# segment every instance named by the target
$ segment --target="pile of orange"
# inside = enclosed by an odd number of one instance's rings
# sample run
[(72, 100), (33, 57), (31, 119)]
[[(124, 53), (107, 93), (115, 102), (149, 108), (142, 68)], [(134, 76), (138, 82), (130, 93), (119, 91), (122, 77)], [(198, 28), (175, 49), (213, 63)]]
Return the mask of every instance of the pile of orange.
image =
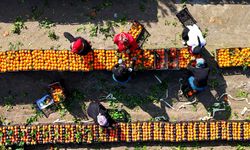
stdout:
[(129, 54), (125, 53), (121, 53), (120, 55), (123, 61), (126, 65), (128, 67), (130, 67), (130, 60), (131, 58)]
[(187, 48), (183, 48), (180, 50), (179, 63), (179, 67), (182, 68), (186, 68), (191, 59), (191, 54), (189, 52)]
[(153, 69), (154, 65), (154, 55), (153, 50), (144, 50), (143, 57), (144, 57), (144, 61), (143, 64), (144, 62), (144, 67), (148, 69)]
[(131, 27), (129, 31), (127, 32), (130, 34), (135, 38), (133, 39), (137, 39), (143, 28), (143, 26), (141, 24), (134, 22)]
[(230, 63), (230, 56), (229, 49), (219, 49), (221, 50), (217, 50), (217, 59), (219, 67), (230, 67), (231, 66)]
[(227, 49), (218, 49), (217, 52), (217, 59), (219, 67), (229, 67), (246, 66), (250, 67), (250, 48), (229, 48)]
[(207, 141), (221, 140), (232, 141), (246, 141), (250, 140), (250, 123), (246, 121), (206, 121), (208, 122), (200, 121), (189, 121), (184, 122), (144, 122), (122, 123), (117, 123), (115, 128), (103, 128), (95, 124), (45, 124), (22, 126), (24, 125), (6, 126), (0, 126), (0, 145), (10, 145), (22, 143), (29, 145), (40, 144), (49, 144), (59, 143), (63, 144), (68, 143), (85, 143), (108, 142), (141, 142), (152, 141), (172, 142)]
[(141, 67), (143, 64), (143, 50), (139, 49), (132, 51), (130, 55), (131, 57), (131, 59), (136, 58), (136, 62), (135, 63), (136, 67)]
[(106, 50), (105, 54), (106, 52), (106, 69), (108, 70), (112, 70), (113, 66), (117, 64), (118, 62), (118, 56), (116, 55), (118, 55), (116, 50)]
[(94, 50), (94, 62), (93, 66), (94, 70), (105, 70), (106, 68), (105, 55), (106, 57), (105, 52), (105, 50), (104, 49), (102, 50)]
[(7, 57), (5, 52), (0, 52), (0, 72), (6, 72), (7, 71), (7, 67), (6, 60)]
[(86, 56), (82, 56), (75, 54), (71, 52), (69, 52), (69, 71), (88, 71), (92, 70), (93, 62), (93, 52), (89, 52)]

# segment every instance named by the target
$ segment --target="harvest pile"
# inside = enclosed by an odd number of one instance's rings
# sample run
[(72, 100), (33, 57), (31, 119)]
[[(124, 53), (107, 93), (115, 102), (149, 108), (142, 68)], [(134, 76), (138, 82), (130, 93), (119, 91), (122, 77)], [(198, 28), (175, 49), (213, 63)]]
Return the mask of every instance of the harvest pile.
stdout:
[(217, 49), (217, 59), (219, 67), (233, 67), (242, 66), (246, 66), (250, 67), (250, 48), (228, 48), (226, 49)]
[(146, 122), (124, 123), (118, 123), (115, 128), (111, 129), (101, 127), (97, 125), (91, 124), (88, 125), (84, 124), (57, 124), (37, 125), (25, 126), (21, 125), (11, 126), (0, 126), (0, 145), (8, 145), (24, 143), (28, 145), (52, 143), (83, 143), (106, 142), (126, 142), (149, 141), (179, 142), (192, 141), (211, 141), (216, 140), (239, 141), (237, 140), (243, 141), (250, 140), (250, 121), (213, 121), (211, 122), (181, 122), (177, 123), (163, 122)]

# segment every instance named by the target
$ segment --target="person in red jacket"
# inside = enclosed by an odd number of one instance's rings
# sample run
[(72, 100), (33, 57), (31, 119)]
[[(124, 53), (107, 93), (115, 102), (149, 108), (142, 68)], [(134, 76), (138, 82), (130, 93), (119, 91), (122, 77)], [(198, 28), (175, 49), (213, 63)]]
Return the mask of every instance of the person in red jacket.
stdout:
[(116, 35), (115, 35), (114, 39), (114, 43), (118, 46), (118, 50), (119, 52), (123, 52), (130, 53), (132, 51), (137, 49), (138, 47), (138, 45), (136, 41), (132, 36), (131, 34), (123, 32), (120, 33)]
[(81, 37), (76, 37), (76, 38), (71, 35), (70, 33), (66, 32), (64, 32), (64, 36), (69, 40), (71, 44), (70, 49), (71, 47), (71, 52), (81, 55), (87, 55), (88, 53), (88, 52), (92, 51), (91, 45), (90, 42)]

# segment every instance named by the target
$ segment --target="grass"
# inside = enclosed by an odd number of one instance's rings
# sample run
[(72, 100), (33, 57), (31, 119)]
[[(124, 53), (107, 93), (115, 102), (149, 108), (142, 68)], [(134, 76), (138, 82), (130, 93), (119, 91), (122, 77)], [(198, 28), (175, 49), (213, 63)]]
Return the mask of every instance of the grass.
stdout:
[(135, 95), (128, 94), (122, 91), (124, 90), (121, 90), (125, 87), (111, 87), (108, 89), (108, 93), (112, 93), (113, 95), (116, 99), (114, 100), (109, 100), (109, 103), (110, 107), (114, 107), (115, 108), (117, 107), (117, 103), (121, 102), (122, 103), (128, 107), (133, 109), (134, 108), (135, 108), (144, 104), (151, 103), (159, 102), (159, 99), (166, 95), (167, 83), (166, 81), (162, 81), (162, 84), (156, 84), (149, 87), (149, 94), (146, 94), (149, 96)]
[(59, 36), (55, 34), (55, 31), (51, 30), (48, 32), (48, 36), (52, 41), (60, 39), (59, 38)]
[(26, 29), (27, 28), (24, 23), (24, 20), (20, 17), (18, 17), (16, 18), (11, 31), (12, 31), (12, 33), (16, 34), (20, 34), (22, 29)]
[(206, 27), (204, 32), (202, 32), (204, 38), (206, 38), (208, 34), (208, 30), (209, 32), (208, 27), (207, 29)]
[(90, 37), (97, 37), (98, 27), (98, 25), (92, 25), (90, 28), (90, 32), (89, 30), (90, 34)]
[(234, 112), (234, 115), (237, 120), (239, 117), (238, 113), (236, 112)]
[(9, 110), (13, 109), (13, 103), (15, 100), (15, 96), (11, 95), (7, 95), (9, 96), (3, 97), (4, 103), (4, 107), (8, 110), (6, 111), (11, 111)]
[(22, 46), (24, 46), (22, 42), (19, 41), (16, 43), (9, 42), (9, 50), (17, 50), (21, 49)]
[(86, 31), (86, 27), (82, 24), (81, 23), (80, 28), (79, 26), (76, 30), (77, 33), (82, 32), (80, 33), (85, 33)]
[(39, 121), (37, 120), (43, 116), (43, 113), (39, 110), (36, 109), (35, 108), (37, 107), (33, 105), (32, 108), (33, 109), (35, 109), (35, 110), (35, 115), (32, 116), (26, 119), (26, 125), (29, 125), (37, 121)]
[(241, 90), (237, 90), (236, 95), (236, 97), (241, 98), (247, 98), (249, 93), (245, 91)]
[(110, 7), (113, 5), (112, 0), (104, 0), (103, 2), (92, 8), (95, 9), (96, 11), (100, 11)]
[(54, 23), (50, 20), (46, 18), (45, 19), (39, 22), (39, 27), (41, 28), (50, 29), (50, 28), (55, 26), (55, 23)]

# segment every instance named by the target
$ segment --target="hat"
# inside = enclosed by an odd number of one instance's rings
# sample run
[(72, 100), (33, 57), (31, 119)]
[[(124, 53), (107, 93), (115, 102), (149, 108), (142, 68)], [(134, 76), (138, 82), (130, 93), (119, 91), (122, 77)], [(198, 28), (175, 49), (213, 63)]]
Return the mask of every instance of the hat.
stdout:
[(73, 44), (72, 50), (75, 54), (76, 53), (80, 50), (83, 49), (84, 46), (82, 42), (83, 42), (82, 39), (80, 39), (80, 38), (76, 40)]
[(106, 117), (103, 115), (99, 114), (97, 117), (97, 121), (100, 126), (106, 126), (108, 122), (107, 121)]
[(197, 58), (196, 61), (196, 67), (199, 68), (204, 67), (205, 63), (205, 60), (202, 58)]

